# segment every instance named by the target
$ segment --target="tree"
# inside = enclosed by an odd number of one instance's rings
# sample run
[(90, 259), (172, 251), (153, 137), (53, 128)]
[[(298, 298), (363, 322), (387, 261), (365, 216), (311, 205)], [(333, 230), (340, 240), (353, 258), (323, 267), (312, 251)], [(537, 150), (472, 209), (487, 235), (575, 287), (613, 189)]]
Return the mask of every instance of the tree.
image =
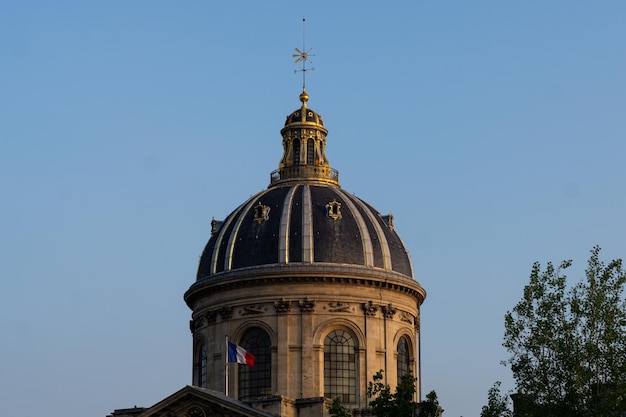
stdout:
[(426, 395), (426, 400), (422, 402), (418, 405), (419, 412), (418, 413), (418, 417), (441, 417), (444, 410), (440, 406), (438, 401), (436, 392), (433, 390)]
[(418, 405), (414, 400), (416, 389), (415, 382), (416, 380), (410, 372), (402, 376), (400, 382), (396, 388), (395, 393), (392, 393), (389, 385), (383, 382), (383, 371), (379, 370), (373, 377), (373, 382), (369, 382), (367, 391), (368, 397), (372, 400), (368, 403), (372, 408), (372, 414), (377, 417), (415, 417)]
[(513, 414), (509, 407), (509, 399), (507, 395), (500, 393), (500, 388), (501, 382), (497, 381), (488, 392), (488, 404), (482, 407), (480, 417), (512, 417)]
[(352, 417), (352, 415), (347, 408), (344, 407), (341, 401), (340, 397), (336, 397), (328, 407), (327, 407), (330, 417)]
[(510, 358), (503, 363), (510, 365), (516, 384), (518, 392), (522, 394), (527, 415), (580, 417), (595, 416), (599, 417), (620, 416), (626, 411), (626, 304), (624, 298), (626, 279), (621, 260), (613, 260), (606, 266), (599, 258), (600, 248), (596, 246), (592, 249), (583, 281), (572, 287), (567, 287), (566, 276), (560, 273), (571, 266), (572, 261), (563, 261), (557, 269), (549, 262), (543, 272), (539, 263), (533, 264), (529, 284), (525, 286), (522, 299), (505, 317), (505, 334), (503, 346), (510, 352)]

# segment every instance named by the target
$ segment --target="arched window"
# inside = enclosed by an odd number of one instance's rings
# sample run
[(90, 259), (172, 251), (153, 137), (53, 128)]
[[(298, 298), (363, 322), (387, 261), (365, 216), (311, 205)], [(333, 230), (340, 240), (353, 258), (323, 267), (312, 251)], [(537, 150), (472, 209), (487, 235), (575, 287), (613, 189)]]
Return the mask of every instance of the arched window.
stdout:
[(307, 165), (314, 165), (314, 139), (311, 138), (307, 140)]
[(333, 399), (339, 396), (344, 404), (356, 404), (356, 343), (354, 337), (347, 331), (338, 329), (330, 332), (326, 338), (324, 344), (324, 396)]
[(293, 141), (293, 148), (294, 162), (294, 166), (298, 166), (300, 163), (300, 152), (301, 146), (300, 139), (298, 138), (294, 138)]
[(202, 387), (207, 388), (207, 349), (205, 343), (199, 343), (196, 348), (195, 363), (196, 385)]
[(253, 368), (247, 365), (238, 365), (238, 386), (239, 400), (245, 400), (257, 397), (271, 395), (271, 342), (267, 333), (263, 330), (259, 328), (250, 328), (243, 336), (239, 344), (250, 353), (255, 356), (255, 360)]
[(397, 346), (397, 372), (398, 384), (400, 383), (402, 376), (410, 372), (410, 344), (406, 337), (402, 336), (400, 339)]

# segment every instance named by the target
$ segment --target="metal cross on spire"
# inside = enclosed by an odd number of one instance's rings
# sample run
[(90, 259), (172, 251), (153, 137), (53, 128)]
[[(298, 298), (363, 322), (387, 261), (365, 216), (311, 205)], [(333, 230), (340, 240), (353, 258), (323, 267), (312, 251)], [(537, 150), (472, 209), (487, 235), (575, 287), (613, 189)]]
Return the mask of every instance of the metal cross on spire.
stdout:
[(307, 68), (307, 63), (313, 64), (309, 57), (316, 56), (310, 53), (311, 49), (306, 50), (305, 41), (305, 26), (306, 20), (303, 16), (302, 23), (303, 31), (302, 40), (303, 38), (302, 50), (295, 48), (295, 52), (292, 56), (295, 60), (295, 64), (301, 64), (301, 68), (293, 72), (302, 72), (303, 80), (303, 90), (307, 89), (306, 88), (306, 72), (314, 70), (314, 67)]

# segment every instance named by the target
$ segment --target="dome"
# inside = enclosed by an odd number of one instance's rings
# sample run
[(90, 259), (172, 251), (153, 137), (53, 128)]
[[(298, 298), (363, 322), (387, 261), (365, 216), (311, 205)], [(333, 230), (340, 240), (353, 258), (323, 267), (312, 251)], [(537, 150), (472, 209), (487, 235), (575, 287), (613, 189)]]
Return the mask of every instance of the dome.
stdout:
[[(338, 172), (331, 167), (325, 152), (327, 132), (320, 115), (307, 107), (308, 95), (304, 90), (300, 95), (301, 107), (289, 114), (281, 131), (283, 151), (277, 170), (271, 173), (268, 187), (248, 198), (223, 219), (211, 221), (211, 235), (201, 256), (195, 281), (185, 293), (184, 298), (193, 313), (189, 324), (193, 339), (193, 384), (221, 392), (278, 416), (298, 416), (321, 417), (328, 414), (326, 406), (332, 398), (340, 398), (356, 414), (368, 414), (367, 380), (370, 370), (382, 369), (392, 384), (408, 371), (417, 376), (417, 393), (420, 388), (420, 309), (427, 292), (414, 278), (409, 254), (394, 227), (392, 214), (383, 215), (365, 201), (346, 191), (340, 185)], [(224, 366), (229, 355), (224, 340), (242, 347), (256, 357), (254, 366)]]
[(318, 128), (322, 128), (327, 134), (327, 131), (323, 127), (323, 123), (321, 115), (320, 115), (311, 109), (308, 108), (306, 104), (309, 97), (305, 90), (300, 95), (300, 100), (303, 104), (301, 108), (296, 110), (289, 115), (286, 119), (285, 123), (285, 127), (293, 127), (294, 125), (298, 125), (304, 127), (312, 125), (316, 125)]
[(413, 274), (409, 256), (400, 238), (393, 227), (393, 217), (382, 215), (364, 201), (334, 185), (311, 183), (296, 183), (289, 185), (271, 187), (253, 196), (235, 210), (222, 222), (213, 221), (212, 235), (202, 255), (196, 280), (216, 279), (231, 272), (242, 271), (261, 266), (297, 266), (300, 270), (307, 267), (312, 271), (320, 267), (334, 269), (364, 268), (378, 274), (386, 272), (413, 280)]
[(269, 187), (248, 199), (222, 221), (213, 220), (210, 239), (202, 254), (197, 275), (197, 282), (243, 274), (263, 275), (273, 268), (284, 273), (295, 268), (300, 272), (320, 273), (320, 271), (353, 274), (390, 274), (400, 279), (413, 279), (413, 271), (407, 250), (393, 227), (393, 215), (383, 215), (364, 201), (344, 191), (339, 183), (337, 170), (331, 168), (325, 153), (327, 131), (320, 115), (307, 106), (308, 94), (304, 90), (300, 96), (302, 107), (289, 114), (281, 132), (284, 151), (277, 170), (271, 173)]

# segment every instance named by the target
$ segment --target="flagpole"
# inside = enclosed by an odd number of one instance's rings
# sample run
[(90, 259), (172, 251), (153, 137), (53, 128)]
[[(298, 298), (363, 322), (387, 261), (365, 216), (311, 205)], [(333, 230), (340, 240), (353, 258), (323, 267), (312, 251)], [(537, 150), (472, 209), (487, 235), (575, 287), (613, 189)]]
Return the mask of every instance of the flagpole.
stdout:
[(226, 341), (225, 346), (225, 395), (228, 396), (229, 394), (229, 376), (228, 355), (228, 346), (229, 338), (227, 334), (225, 337)]

